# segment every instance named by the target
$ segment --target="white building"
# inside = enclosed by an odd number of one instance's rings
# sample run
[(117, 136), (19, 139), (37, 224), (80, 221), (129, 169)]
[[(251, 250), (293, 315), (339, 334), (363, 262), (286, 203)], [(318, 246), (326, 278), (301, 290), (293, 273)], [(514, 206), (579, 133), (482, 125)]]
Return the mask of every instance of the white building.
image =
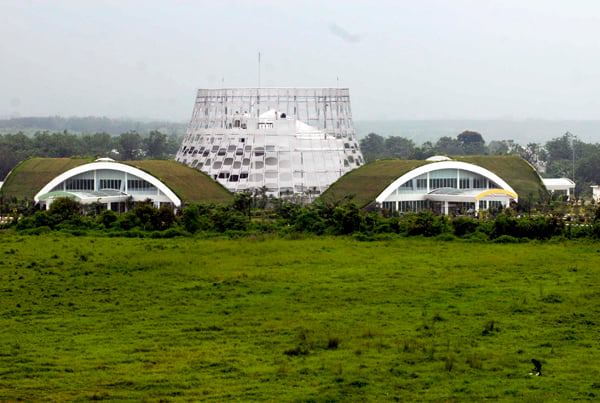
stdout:
[(596, 185), (595, 186), (591, 186), (592, 188), (592, 195), (593, 199), (596, 203), (600, 202), (600, 186)]
[(553, 194), (556, 192), (564, 192), (567, 196), (568, 200), (570, 200), (572, 194), (574, 194), (575, 186), (576, 186), (575, 182), (568, 178), (542, 178), (543, 183), (550, 193)]
[(403, 212), (416, 212), (427, 209), (431, 209), (438, 213), (447, 215), (452, 212), (475, 212), (492, 208), (505, 208), (513, 201), (518, 202), (518, 195), (512, 187), (496, 174), (482, 167), (465, 162), (445, 160), (434, 156), (430, 161), (438, 161), (414, 169), (401, 176), (388, 186), (376, 197), (376, 201), (384, 208), (392, 211)]
[(157, 178), (137, 168), (128, 165), (115, 162), (107, 158), (103, 158), (93, 162), (73, 168), (57, 176), (42, 188), (34, 197), (35, 202), (40, 204), (42, 209), (48, 209), (54, 199), (64, 197), (73, 198), (83, 204), (100, 203), (106, 205), (108, 209), (116, 211), (125, 211), (127, 202), (140, 202), (150, 199), (156, 208), (165, 203), (179, 209), (182, 203), (175, 193)]
[(341, 176), (364, 163), (354, 131), (348, 89), (255, 88), (251, 89), (200, 89), (186, 136), (176, 156), (176, 160), (204, 172), (233, 192), (237, 192), (266, 187), (269, 194), (279, 197), (308, 192), (319, 195)]

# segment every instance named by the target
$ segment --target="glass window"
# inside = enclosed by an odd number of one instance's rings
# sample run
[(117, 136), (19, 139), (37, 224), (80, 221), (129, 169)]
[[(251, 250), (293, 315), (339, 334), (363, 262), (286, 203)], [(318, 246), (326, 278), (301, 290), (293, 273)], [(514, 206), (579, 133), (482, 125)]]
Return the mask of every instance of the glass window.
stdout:
[(92, 179), (80, 179), (70, 178), (72, 179), (67, 179), (65, 182), (67, 191), (78, 190), (89, 190), (93, 191), (94, 189), (94, 180)]
[(486, 182), (485, 178), (481, 177), (475, 177), (473, 180), (473, 188), (480, 189), (486, 188)]
[(100, 179), (99, 182), (99, 189), (107, 189), (120, 190), (122, 181), (119, 179)]
[(493, 209), (491, 208), (497, 209), (501, 209), (504, 207), (501, 201), (497, 201), (491, 200), (488, 203), (489, 209)]
[(156, 191), (156, 187), (150, 183), (144, 180), (140, 179), (128, 179), (127, 184), (128, 188), (128, 192), (132, 193), (133, 192), (149, 192)]

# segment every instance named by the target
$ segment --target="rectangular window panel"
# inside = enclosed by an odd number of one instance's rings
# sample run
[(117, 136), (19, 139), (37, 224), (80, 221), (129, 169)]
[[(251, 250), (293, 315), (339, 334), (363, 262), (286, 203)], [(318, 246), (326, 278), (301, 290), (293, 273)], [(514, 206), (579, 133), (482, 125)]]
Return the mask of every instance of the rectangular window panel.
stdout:
[(121, 186), (121, 180), (117, 179), (100, 179), (99, 184), (99, 189), (105, 189), (120, 190)]
[(92, 179), (67, 179), (65, 182), (66, 186), (66, 190), (69, 191), (86, 190), (93, 191), (94, 189), (94, 180)]
[(127, 181), (128, 187), (128, 192), (151, 192), (156, 190), (156, 189), (153, 185), (148, 182), (141, 179), (130, 179)]

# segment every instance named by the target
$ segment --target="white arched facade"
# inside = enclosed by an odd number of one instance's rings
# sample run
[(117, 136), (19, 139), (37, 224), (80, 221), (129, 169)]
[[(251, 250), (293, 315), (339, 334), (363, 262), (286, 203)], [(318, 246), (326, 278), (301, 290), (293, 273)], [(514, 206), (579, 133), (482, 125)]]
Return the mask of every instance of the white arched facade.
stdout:
[(448, 214), (456, 212), (475, 212), (492, 208), (503, 208), (508, 206), (511, 201), (518, 201), (518, 196), (512, 187), (501, 178), (492, 172), (479, 166), (459, 161), (443, 161), (423, 165), (401, 176), (385, 189), (376, 197), (376, 201), (385, 209), (398, 212), (416, 212), (427, 209), (431, 209), (441, 214)]
[(181, 208), (181, 200), (163, 183), (153, 176), (137, 168), (128, 165), (115, 162), (109, 162), (104, 159), (77, 167), (63, 173), (52, 180), (39, 191), (34, 197), (35, 202), (39, 203), (41, 207), (47, 209), (54, 199), (61, 197), (71, 197), (84, 204), (97, 203), (105, 204), (108, 209), (120, 211), (127, 200), (138, 202), (150, 199), (156, 208), (163, 204), (169, 204), (176, 208)]

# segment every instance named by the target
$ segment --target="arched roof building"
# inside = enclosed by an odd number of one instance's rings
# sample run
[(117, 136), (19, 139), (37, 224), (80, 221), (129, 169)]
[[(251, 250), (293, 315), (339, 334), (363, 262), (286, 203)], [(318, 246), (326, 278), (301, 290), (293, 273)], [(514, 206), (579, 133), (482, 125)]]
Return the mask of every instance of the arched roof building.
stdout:
[(352, 171), (341, 178), (322, 195), (323, 199), (339, 199), (351, 195), (357, 204), (361, 207), (376, 203), (389, 210), (402, 212), (432, 209), (438, 213), (445, 214), (455, 211), (474, 211), (496, 207), (504, 207), (523, 198), (530, 201), (539, 200), (547, 197), (547, 191), (535, 169), (521, 158), (513, 156), (463, 156), (451, 158), (437, 158), (427, 161), (401, 160), (391, 160), (377, 161)]
[(149, 199), (157, 206), (166, 203), (178, 207), (186, 203), (216, 203), (227, 204), (233, 201), (232, 194), (203, 173), (173, 161), (161, 160), (152, 160), (117, 162), (105, 159), (94, 161), (83, 158), (32, 158), (18, 165), (7, 177), (1, 192), (2, 198), (33, 199), (45, 207), (56, 197), (72, 197), (84, 203), (98, 202), (117, 206), (130, 198), (133, 202)]
[(129, 165), (117, 163), (111, 160), (103, 159), (70, 169), (54, 178), (39, 191), (34, 197), (35, 202), (46, 208), (51, 204), (54, 199), (62, 197), (71, 197), (84, 204), (90, 204), (95, 202), (108, 205), (108, 209), (119, 210), (116, 206), (123, 205), (129, 200), (136, 202), (151, 200), (157, 208), (164, 204), (172, 205), (176, 208), (181, 208), (182, 201), (172, 190), (157, 178), (139, 169)]

